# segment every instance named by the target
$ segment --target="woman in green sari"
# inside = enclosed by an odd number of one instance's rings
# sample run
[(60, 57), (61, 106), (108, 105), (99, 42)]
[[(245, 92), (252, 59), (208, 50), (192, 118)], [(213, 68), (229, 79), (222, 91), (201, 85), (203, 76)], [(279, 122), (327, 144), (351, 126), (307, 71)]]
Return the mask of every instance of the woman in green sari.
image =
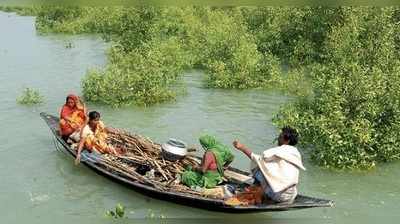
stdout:
[(224, 172), (224, 166), (228, 166), (233, 160), (234, 156), (228, 147), (222, 144), (215, 139), (215, 137), (208, 135), (204, 135), (199, 138), (200, 143), (205, 151), (201, 164), (201, 166), (187, 169), (185, 171), (182, 175), (181, 178), (182, 183), (190, 187), (194, 187), (197, 186), (207, 188), (212, 188), (221, 183)]

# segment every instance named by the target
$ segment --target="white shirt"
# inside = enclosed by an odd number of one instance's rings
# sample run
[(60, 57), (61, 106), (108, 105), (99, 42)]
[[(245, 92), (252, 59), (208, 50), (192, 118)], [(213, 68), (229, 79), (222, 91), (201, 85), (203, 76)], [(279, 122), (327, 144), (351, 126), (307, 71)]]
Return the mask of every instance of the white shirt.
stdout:
[(284, 145), (276, 147), (264, 151), (261, 156), (254, 153), (251, 154), (252, 164), (252, 168), (257, 166), (261, 171), (271, 188), (275, 192), (279, 192), (284, 190), (294, 185), (297, 185), (299, 177), (299, 169), (305, 170), (301, 160), (301, 156), (299, 152), (296, 147), (288, 145)]

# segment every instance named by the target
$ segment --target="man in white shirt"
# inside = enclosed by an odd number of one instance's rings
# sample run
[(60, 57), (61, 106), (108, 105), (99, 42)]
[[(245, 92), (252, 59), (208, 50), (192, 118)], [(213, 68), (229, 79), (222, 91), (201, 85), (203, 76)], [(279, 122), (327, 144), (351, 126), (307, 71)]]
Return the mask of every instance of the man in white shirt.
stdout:
[(252, 172), (255, 179), (260, 184), (264, 191), (265, 196), (277, 202), (281, 202), (292, 203), (297, 195), (297, 187), (299, 176), (299, 169), (306, 170), (302, 164), (301, 155), (295, 146), (298, 141), (298, 135), (296, 130), (289, 127), (283, 127), (278, 139), (278, 146), (264, 151), (261, 156), (254, 153), (248, 148), (237, 140), (233, 141), (233, 146), (247, 155), (252, 161)]

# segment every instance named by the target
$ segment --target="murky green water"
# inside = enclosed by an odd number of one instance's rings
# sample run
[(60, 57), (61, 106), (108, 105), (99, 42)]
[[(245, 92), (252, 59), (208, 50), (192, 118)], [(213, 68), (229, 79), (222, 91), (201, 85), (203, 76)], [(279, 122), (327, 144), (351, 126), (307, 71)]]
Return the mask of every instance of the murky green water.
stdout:
[[(0, 12), (0, 121), (1, 125), (0, 138), (0, 223), (90, 223), (109, 223), (110, 220), (103, 218), (106, 209), (110, 209), (120, 202), (126, 205), (129, 219), (125, 223), (147, 222), (162, 223), (168, 222), (196, 223), (200, 222), (237, 223), (249, 222), (266, 223), (377, 223), (394, 223), (396, 218), (400, 218), (399, 210), (400, 194), (400, 163), (393, 163), (367, 173), (342, 173), (327, 171), (313, 165), (305, 158), (305, 163), (308, 170), (301, 175), (300, 192), (307, 195), (332, 199), (336, 202), (336, 208), (321, 208), (275, 213), (245, 214), (222, 214), (178, 205), (150, 198), (112, 182), (82, 166), (74, 166), (71, 158), (55, 150), (50, 132), (45, 124), (39, 117), (40, 110), (57, 114), (68, 92), (80, 93), (80, 80), (87, 69), (94, 66), (103, 66), (106, 61), (104, 52), (107, 47), (99, 38), (89, 36), (37, 35), (34, 28), (34, 18)], [(201, 133), (207, 132), (215, 135), (228, 144), (236, 137), (258, 152), (271, 146), (276, 132), (270, 121), (272, 116), (287, 99), (278, 93), (259, 91), (233, 91), (205, 89), (201, 87), (201, 73), (194, 71), (185, 74), (188, 94), (171, 103), (146, 108), (138, 107), (115, 109), (93, 105), (89, 105), (91, 109), (100, 111), (106, 124), (122, 128), (148, 136), (159, 142), (175, 137), (194, 144)], [(25, 87), (37, 88), (45, 96), (46, 102), (41, 106), (27, 107), (16, 104), (16, 98)], [(248, 168), (248, 159), (236, 152), (236, 159), (234, 165), (244, 169)], [(163, 214), (167, 219), (150, 219), (152, 212), (156, 218)], [(67, 43), (72, 43), (73, 48), (66, 48)]]

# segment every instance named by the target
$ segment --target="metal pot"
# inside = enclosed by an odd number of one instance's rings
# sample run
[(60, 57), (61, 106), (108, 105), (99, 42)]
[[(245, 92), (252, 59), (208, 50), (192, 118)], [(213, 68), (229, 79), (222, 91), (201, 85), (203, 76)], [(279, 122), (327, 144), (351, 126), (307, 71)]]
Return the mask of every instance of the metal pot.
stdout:
[(170, 161), (175, 161), (181, 159), (186, 156), (188, 152), (186, 144), (182, 141), (176, 139), (170, 138), (167, 142), (161, 145), (162, 150), (162, 154), (164, 158)]

